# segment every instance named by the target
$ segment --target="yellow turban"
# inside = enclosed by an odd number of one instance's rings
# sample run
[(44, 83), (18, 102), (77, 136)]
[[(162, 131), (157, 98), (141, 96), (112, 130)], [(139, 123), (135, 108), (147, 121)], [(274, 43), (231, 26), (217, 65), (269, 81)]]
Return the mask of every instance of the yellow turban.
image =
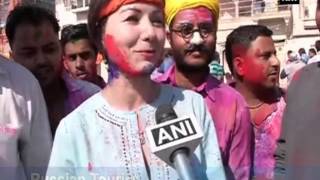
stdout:
[(216, 19), (217, 20), (219, 16), (219, 0), (166, 0), (165, 3), (165, 16), (167, 25), (171, 25), (170, 24), (178, 12), (182, 10), (199, 7), (199, 6), (203, 6), (207, 8), (212, 11), (213, 14)]

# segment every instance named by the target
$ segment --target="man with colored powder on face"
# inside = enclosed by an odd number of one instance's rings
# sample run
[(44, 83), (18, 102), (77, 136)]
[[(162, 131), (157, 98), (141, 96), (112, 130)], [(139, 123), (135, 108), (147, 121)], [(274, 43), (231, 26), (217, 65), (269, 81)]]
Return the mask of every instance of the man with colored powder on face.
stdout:
[(104, 88), (106, 84), (102, 77), (97, 74), (97, 57), (98, 51), (94, 44), (91, 40), (87, 28), (87, 24), (81, 23), (82, 24), (70, 25), (63, 28), (61, 32), (61, 38), (60, 40), (63, 51), (63, 63), (64, 67), (71, 77), (77, 79), (85, 80), (95, 84), (101, 88)]
[[(320, 115), (320, 95), (319, 91), (320, 81), (320, 62), (315, 62), (305, 66), (296, 73), (292, 80), (287, 92), (287, 105), (284, 114), (282, 127), (277, 149), (275, 156), (276, 160), (275, 177), (276, 180), (288, 179), (293, 180), (311, 180), (320, 179), (320, 155), (319, 157), (320, 147), (319, 139), (320, 135), (320, 123), (319, 119)], [(316, 18), (316, 23), (319, 30), (320, 30), (320, 0), (317, 1)]]
[(272, 31), (266, 27), (261, 25), (248, 25), (238, 27), (228, 35), (226, 42), (226, 57), (229, 68), (233, 75), (235, 80), (232, 86), (241, 93), (246, 100), (250, 111), (252, 123), (254, 126), (255, 140), (254, 163), (254, 175), (255, 179), (273, 179), (273, 170), (275, 163), (273, 155), (276, 148), (276, 141), (280, 135), (281, 121), (283, 112), (285, 105), (282, 90), (278, 87), (280, 63), (276, 55), (276, 51), (272, 37)]
[(169, 31), (167, 35), (168, 40), (172, 48), (172, 53), (175, 64), (163, 75), (154, 78), (154, 81), (193, 90), (201, 94), (204, 98), (217, 130), (218, 141), (228, 179), (249, 179), (252, 163), (253, 133), (248, 110), (245, 101), (241, 95), (231, 87), (222, 83), (210, 74), (209, 65), (215, 56), (216, 36), (219, 12), (219, 4), (217, 0), (166, 0), (165, 10), (166, 16), (166, 22), (169, 27)]
[(53, 13), (34, 4), (29, 5), (21, 5), (12, 10), (7, 18), (6, 27), (6, 32), (12, 52), (11, 55), (14, 61), (22, 65), (32, 72), (39, 82), (43, 92), (47, 107), (52, 132), (53, 136), (57, 127), (61, 119), (64, 117), (89, 97), (99, 91), (99, 87), (86, 81), (76, 80), (69, 77), (66, 73), (62, 73), (62, 55), (58, 35), (59, 27), (58, 22)]

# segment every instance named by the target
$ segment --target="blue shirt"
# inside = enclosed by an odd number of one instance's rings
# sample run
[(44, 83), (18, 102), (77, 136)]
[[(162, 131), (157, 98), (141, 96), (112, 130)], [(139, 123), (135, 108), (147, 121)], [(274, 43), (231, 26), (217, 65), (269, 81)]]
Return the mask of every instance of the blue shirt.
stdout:
[[(166, 85), (161, 85), (161, 92), (159, 96), (153, 103), (144, 105), (136, 111), (121, 111), (111, 107), (101, 93), (97, 93), (86, 101), (70, 114), (62, 120), (58, 127), (55, 138), (49, 165), (47, 176), (68, 176), (68, 178), (75, 177), (86, 177), (86, 179), (93, 179), (102, 176), (110, 178), (139, 179), (148, 179), (148, 168), (150, 168), (150, 173), (151, 179), (178, 179), (177, 172), (156, 156), (150, 152), (144, 152), (149, 160), (147, 168), (144, 162), (141, 140), (139, 136), (139, 130), (138, 119), (142, 120), (145, 127), (155, 125), (155, 112), (158, 106), (164, 104), (172, 104), (178, 116), (187, 115), (191, 113), (195, 116), (203, 130), (204, 136), (201, 143), (192, 155), (191, 161), (194, 171), (198, 179), (225, 179), (225, 175), (220, 154), (215, 128), (209, 112), (206, 108), (204, 100), (200, 95), (188, 90), (184, 90)], [(149, 144), (147, 138), (145, 143)]]

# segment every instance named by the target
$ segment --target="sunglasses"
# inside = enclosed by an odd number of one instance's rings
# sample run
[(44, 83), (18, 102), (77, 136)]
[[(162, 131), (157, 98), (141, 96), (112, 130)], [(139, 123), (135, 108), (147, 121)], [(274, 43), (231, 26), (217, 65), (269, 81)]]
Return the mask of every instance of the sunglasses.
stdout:
[(87, 60), (92, 57), (92, 53), (89, 51), (86, 51), (82, 52), (73, 54), (65, 55), (65, 58), (70, 60), (71, 61), (76, 61), (77, 57), (81, 58), (83, 60)]

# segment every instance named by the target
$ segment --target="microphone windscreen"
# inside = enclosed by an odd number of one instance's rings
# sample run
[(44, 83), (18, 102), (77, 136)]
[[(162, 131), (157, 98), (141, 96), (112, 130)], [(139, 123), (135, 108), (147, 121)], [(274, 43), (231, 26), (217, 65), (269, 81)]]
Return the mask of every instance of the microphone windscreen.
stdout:
[(163, 104), (165, 105), (160, 105), (157, 109), (155, 115), (156, 122), (157, 124), (170, 120), (178, 118), (172, 106), (167, 104)]

